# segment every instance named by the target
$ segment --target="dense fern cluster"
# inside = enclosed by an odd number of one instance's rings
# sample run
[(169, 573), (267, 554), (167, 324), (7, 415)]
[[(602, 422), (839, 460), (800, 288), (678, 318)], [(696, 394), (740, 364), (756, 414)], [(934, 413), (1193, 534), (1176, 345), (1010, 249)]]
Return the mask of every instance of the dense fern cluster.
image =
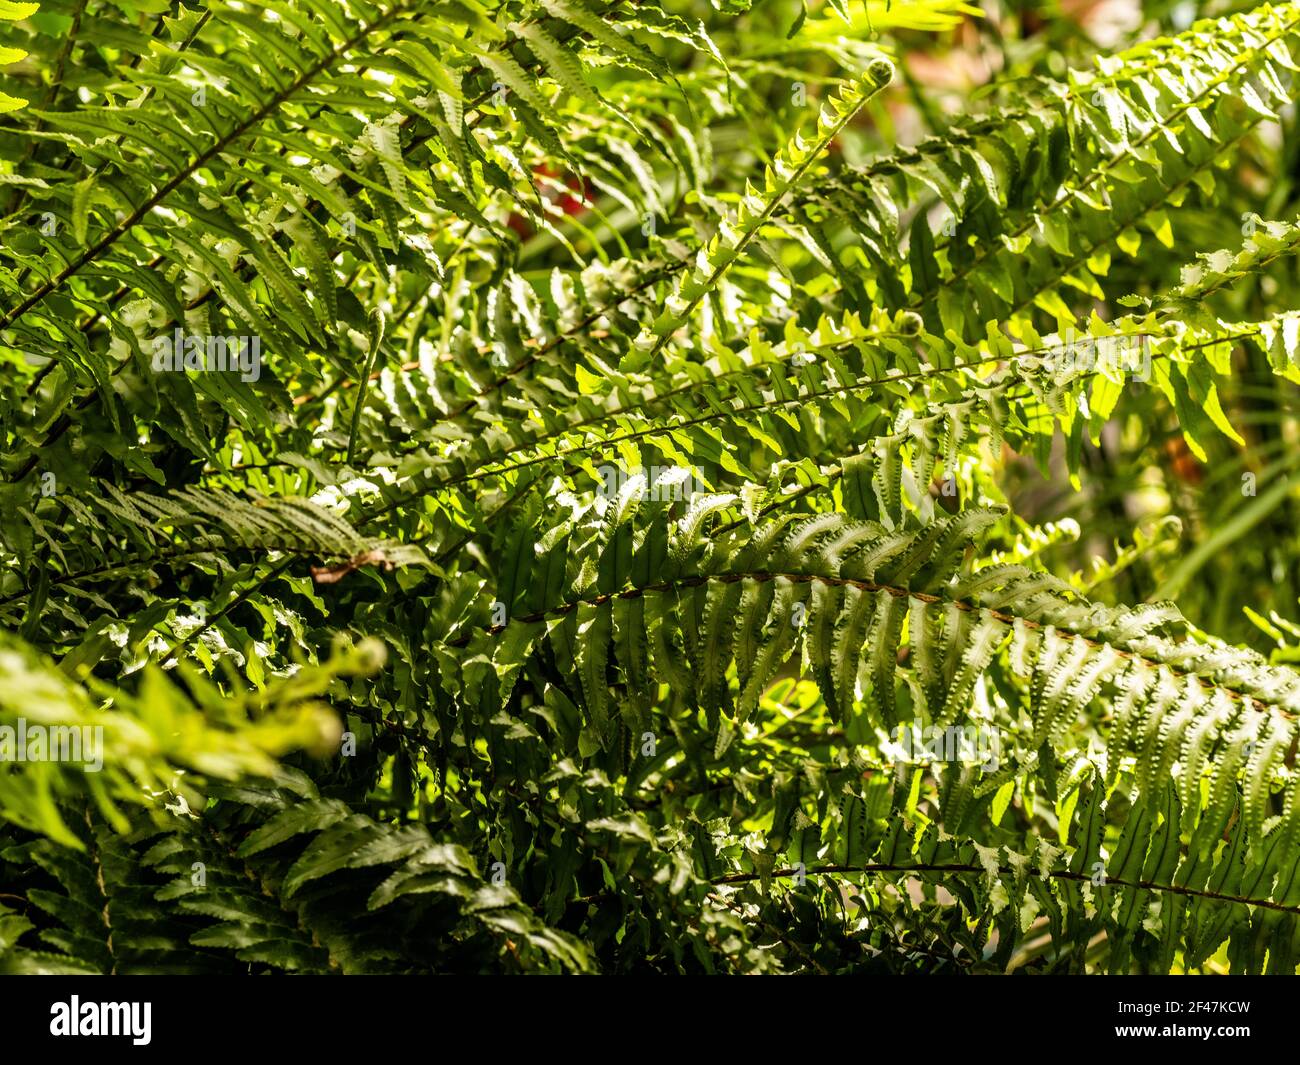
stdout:
[[(50, 0), (0, 4), (0, 432), (0, 972), (1293, 972), (1300, 963), (1300, 736), (1291, 531), (1264, 548), (1248, 615), (1278, 647), (1267, 657), (1206, 579), (1215, 556), (1258, 535), (1289, 501), (1300, 340), (1294, 276), (1300, 4), (1218, 5), (1192, 25), (1159, 3), (1126, 48), (1106, 52), (1073, 33), (1007, 44), (965, 113), (945, 117), (923, 61), (980, 40), (986, 12), (958, 0), (393, 0)], [(102, 767), (20, 755), (16, 736), (63, 728), (102, 743)], [(1093, 528), (1042, 502), (1043, 484), (1092, 508)]]

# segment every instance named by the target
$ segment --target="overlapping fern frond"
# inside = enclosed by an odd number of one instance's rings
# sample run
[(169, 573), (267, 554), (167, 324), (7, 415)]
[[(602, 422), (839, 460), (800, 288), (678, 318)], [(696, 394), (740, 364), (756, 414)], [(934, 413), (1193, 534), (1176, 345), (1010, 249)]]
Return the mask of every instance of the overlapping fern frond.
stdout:
[[(1052, 552), (1074, 527), (1023, 517), (1003, 475), (1020, 457), (1083, 497), (1123, 425), (1158, 426), (1204, 465), (1225, 453), (1267, 487), (1225, 530), (1185, 528), (1188, 537), (1242, 536), (1291, 493), (1284, 437), (1267, 440), (1248, 388), (1300, 383), (1300, 319), (1278, 292), (1294, 293), (1295, 209), (1265, 188), (1293, 138), (1300, 4), (1265, 4), (1060, 71), (1047, 62), (1000, 80), (951, 123), (899, 138), (910, 48), (979, 14), (961, 2), (828, 5), (578, 0), (212, 0), (137, 20), (116, 7), (56, 1), (0, 11), (29, 57), (13, 69), (28, 103), (0, 128), (0, 622), (0, 722), (105, 729), (103, 772), (43, 762), (1, 765), (0, 970), (14, 972), (840, 971), (987, 970), (1292, 972), (1300, 959), (1300, 822), (1294, 764), (1300, 673), (1202, 629), (1149, 585), (1120, 586), (1176, 523), (1122, 545), (1115, 560), (1072, 577)], [(237, 370), (158, 361), (193, 336), (257, 357)], [(951, 737), (995, 739), (977, 760), (954, 757)], [(941, 738), (918, 759), (908, 732)]]

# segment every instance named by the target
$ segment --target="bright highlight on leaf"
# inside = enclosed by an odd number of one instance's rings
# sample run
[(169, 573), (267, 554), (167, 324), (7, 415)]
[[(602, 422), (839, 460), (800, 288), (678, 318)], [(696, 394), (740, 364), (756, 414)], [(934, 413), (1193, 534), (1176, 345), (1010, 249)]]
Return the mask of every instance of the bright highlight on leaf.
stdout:
[(1294, 973), (1300, 962), (1300, 547), (1297, 543), (1300, 195), (1296, 187), (1300, 4), (1149, 5), (1131, 26), (1111, 6), (900, 2), (513, 0), (30, 5), (2, 1), (0, 169), (0, 973)]

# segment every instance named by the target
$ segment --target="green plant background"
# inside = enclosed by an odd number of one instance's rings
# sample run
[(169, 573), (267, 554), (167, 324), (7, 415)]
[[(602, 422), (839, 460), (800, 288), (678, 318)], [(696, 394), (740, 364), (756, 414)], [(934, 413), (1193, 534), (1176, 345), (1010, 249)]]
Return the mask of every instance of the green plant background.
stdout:
[[(0, 759), (0, 972), (708, 972), (1293, 972), (1300, 959), (1297, 532), (1296, 89), (1300, 4), (827, 0), (212, 0), (0, 0), (0, 724), (102, 728), (105, 767)], [(180, 335), (258, 339), (257, 373), (160, 370), (156, 342)], [(895, 741), (910, 726), (998, 737), (998, 758), (906, 758)]]

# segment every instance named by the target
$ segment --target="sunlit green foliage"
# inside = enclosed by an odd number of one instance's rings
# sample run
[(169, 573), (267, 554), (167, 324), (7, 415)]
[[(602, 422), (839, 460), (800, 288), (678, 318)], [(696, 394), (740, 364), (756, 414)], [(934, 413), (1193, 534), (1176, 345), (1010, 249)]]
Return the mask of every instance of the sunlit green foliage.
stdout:
[[(817, 0), (295, 0), (0, 3), (7, 70), (0, 162), (0, 972), (100, 972), (1292, 972), (1300, 961), (1300, 787), (1294, 766), (1299, 702), (1293, 403), (1300, 378), (1296, 113), (1300, 4), (1270, 4), (1186, 25), (1183, 5), (1153, 4), (1115, 47), (1013, 5)], [(103, 766), (5, 754), (4, 736), (32, 726), (101, 730)], [(966, 91), (928, 81), (938, 65), (972, 74)]]

